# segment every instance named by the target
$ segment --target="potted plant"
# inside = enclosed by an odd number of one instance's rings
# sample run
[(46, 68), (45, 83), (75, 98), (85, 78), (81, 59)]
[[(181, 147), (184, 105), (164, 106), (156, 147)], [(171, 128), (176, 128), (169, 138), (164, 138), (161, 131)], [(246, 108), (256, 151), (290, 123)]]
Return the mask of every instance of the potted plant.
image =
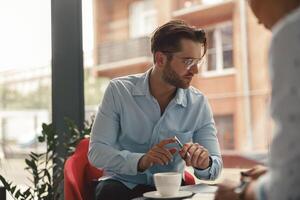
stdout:
[[(38, 153), (30, 152), (29, 156), (25, 160), (26, 166), (25, 170), (29, 172), (30, 176), (29, 179), (32, 183), (32, 187), (28, 187), (24, 190), (21, 190), (20, 187), (8, 181), (0, 174), (0, 180), (5, 188), (15, 200), (29, 200), (33, 199), (46, 200), (60, 199), (63, 193), (62, 189), (63, 181), (63, 167), (66, 160), (70, 155), (74, 153), (75, 148), (78, 142), (82, 139), (90, 135), (92, 123), (85, 122), (83, 130), (79, 130), (77, 126), (69, 119), (64, 119), (67, 126), (67, 132), (62, 134), (66, 137), (65, 143), (61, 144), (58, 139), (58, 134), (54, 129), (53, 124), (42, 124), (42, 134), (38, 138), (38, 142), (42, 143), (46, 143), (46, 149), (44, 153)], [(58, 147), (63, 148), (66, 153), (65, 157), (54, 152)]]

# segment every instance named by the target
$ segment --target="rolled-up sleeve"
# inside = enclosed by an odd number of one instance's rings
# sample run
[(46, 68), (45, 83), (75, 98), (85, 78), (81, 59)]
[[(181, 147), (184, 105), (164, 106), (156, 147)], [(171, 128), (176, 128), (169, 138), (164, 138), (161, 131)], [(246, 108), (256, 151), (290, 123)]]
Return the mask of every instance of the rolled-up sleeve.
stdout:
[(223, 166), (223, 164), (221, 156), (220, 148), (217, 136), (217, 133), (213, 116), (211, 109), (208, 102), (206, 98), (204, 100), (204, 105), (202, 109), (200, 111), (199, 116), (203, 117), (203, 122), (200, 129), (194, 134), (193, 140), (206, 148), (209, 152), (210, 156), (212, 160), (212, 166), (204, 170), (194, 169), (194, 173), (196, 177), (200, 179), (211, 180), (215, 180), (220, 174), (222, 170)]
[(111, 81), (104, 95), (101, 107), (98, 110), (92, 129), (91, 133), (91, 137), (88, 155), (89, 160), (91, 164), (98, 168), (101, 168), (110, 172), (119, 173), (127, 175), (137, 175), (137, 166), (139, 159), (144, 155), (141, 153), (136, 153), (130, 152), (126, 150), (119, 150), (117, 144), (116, 144), (119, 132), (120, 126), (120, 118), (118, 110), (121, 109), (114, 95), (115, 86), (113, 81)]

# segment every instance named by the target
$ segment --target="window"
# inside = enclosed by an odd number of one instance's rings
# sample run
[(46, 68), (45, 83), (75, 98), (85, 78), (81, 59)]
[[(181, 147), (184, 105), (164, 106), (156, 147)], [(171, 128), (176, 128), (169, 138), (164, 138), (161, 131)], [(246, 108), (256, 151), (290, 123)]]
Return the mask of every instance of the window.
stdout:
[(218, 134), (217, 134), (221, 148), (221, 149), (232, 150), (234, 149), (234, 136), (233, 119), (233, 115), (223, 115), (219, 116), (216, 116), (214, 117)]
[(208, 48), (206, 59), (206, 63), (203, 70), (203, 75), (222, 75), (228, 73), (232, 73), (234, 65), (233, 64), (233, 37), (232, 26), (231, 22), (226, 24), (220, 25), (212, 28), (208, 28), (207, 30)]
[(135, 38), (145, 36), (150, 34), (153, 32), (157, 25), (156, 11), (155, 7), (154, 2), (153, 0), (144, 0), (140, 1), (136, 1), (130, 5), (129, 14), (129, 32), (130, 38)]
[[(37, 136), (41, 135), (42, 123), (51, 123), (51, 16), (51, 1), (29, 0), (26, 1), (14, 0), (8, 1), (0, 1), (0, 27), (2, 27), (0, 37), (0, 53), (1, 57), (0, 62), (0, 174), (9, 180), (16, 180), (21, 189), (28, 185), (32, 186), (31, 182), (26, 180), (28, 173), (24, 168), (26, 167), (24, 160), (29, 152), (41, 153), (46, 151), (45, 144), (38, 143)], [(14, 199), (9, 197), (6, 199)]]

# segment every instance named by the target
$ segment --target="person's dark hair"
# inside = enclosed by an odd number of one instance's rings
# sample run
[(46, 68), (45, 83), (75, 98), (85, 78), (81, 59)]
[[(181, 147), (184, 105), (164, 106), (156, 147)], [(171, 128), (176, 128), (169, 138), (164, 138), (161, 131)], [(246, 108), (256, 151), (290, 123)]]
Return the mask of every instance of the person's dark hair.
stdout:
[[(202, 58), (205, 54), (207, 50), (207, 45), (206, 36), (204, 30), (193, 27), (181, 20), (173, 20), (159, 27), (155, 30), (153, 35), (151, 38), (151, 52), (154, 54), (159, 51), (162, 52), (177, 52), (181, 50), (181, 45), (180, 43), (181, 39), (188, 39), (203, 44), (204, 48), (204, 52), (202, 56)], [(170, 54), (168, 58), (168, 60), (172, 58)]]

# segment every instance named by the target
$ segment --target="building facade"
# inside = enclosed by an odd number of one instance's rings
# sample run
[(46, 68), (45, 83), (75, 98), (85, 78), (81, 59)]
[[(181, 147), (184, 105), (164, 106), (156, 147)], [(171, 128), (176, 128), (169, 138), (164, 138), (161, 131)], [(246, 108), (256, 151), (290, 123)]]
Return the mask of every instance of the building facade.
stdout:
[(181, 19), (194, 26), (205, 29), (208, 39), (208, 50), (202, 72), (193, 79), (192, 84), (207, 96), (211, 105), (218, 130), (218, 135), (222, 150), (255, 151), (262, 151), (267, 150), (271, 139), (272, 123), (268, 113), (270, 92), (267, 57), (270, 33), (257, 23), (255, 18), (244, 0), (119, 0), (94, 0), (94, 18), (95, 36), (94, 57), (96, 65), (95, 70), (95, 76), (112, 78), (129, 74), (143, 72), (151, 67), (152, 60), (149, 37), (156, 27), (163, 24), (171, 19)]

